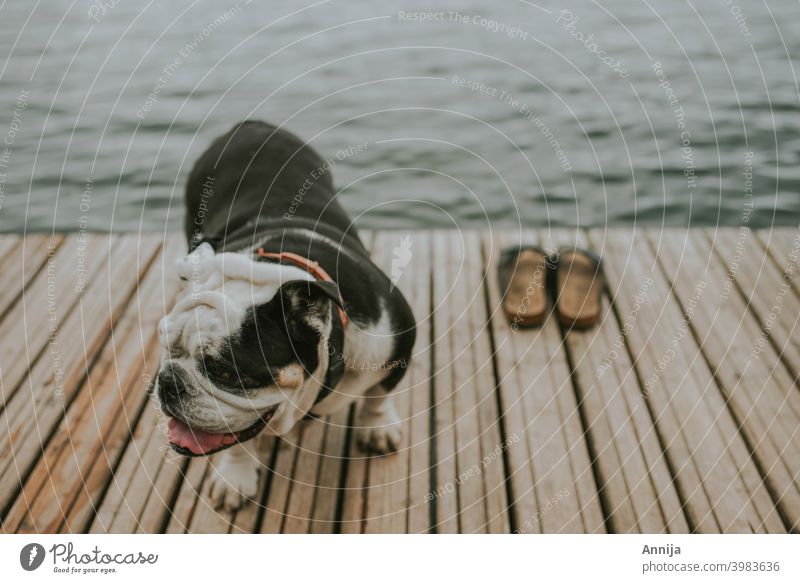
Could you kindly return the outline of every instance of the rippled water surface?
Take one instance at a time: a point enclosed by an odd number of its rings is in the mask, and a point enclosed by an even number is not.
[[[415,228],[514,224],[543,225],[667,224],[796,225],[800,220],[800,110],[794,58],[800,55],[800,4],[795,0],[760,2],[610,0],[574,3],[571,14],[562,12],[563,2],[455,1],[429,12],[431,3],[332,0],[327,2],[173,2],[10,0],[0,8],[0,140],[0,230],[159,229],[180,227],[182,190],[189,167],[211,140],[242,118],[260,118],[285,125],[329,157],[342,200],[363,227]]]

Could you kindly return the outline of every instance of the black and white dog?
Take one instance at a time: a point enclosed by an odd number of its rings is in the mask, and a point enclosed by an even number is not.
[[[338,201],[330,175],[331,164],[293,134],[264,122],[244,121],[216,140],[197,162],[190,175],[186,193],[187,215],[185,229],[191,252],[177,263],[178,274],[185,283],[172,311],[160,321],[161,367],[153,388],[158,404],[167,417],[170,446],[183,455],[206,455],[224,450],[212,478],[210,495],[216,506],[234,509],[256,494],[258,471],[263,465],[251,440],[262,431],[285,436],[301,419],[331,414],[361,395],[365,396],[355,428],[357,442],[374,453],[386,453],[398,449],[401,425],[390,394],[406,372],[415,339],[415,321],[405,298],[372,261]]]

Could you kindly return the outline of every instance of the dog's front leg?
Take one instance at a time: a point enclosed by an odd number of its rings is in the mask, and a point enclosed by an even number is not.
[[[380,454],[384,454],[397,451],[400,445],[402,434],[402,423],[395,407],[393,394],[380,385],[376,385],[365,393],[362,407],[357,419],[355,430],[357,442],[368,451]]]
[[[216,509],[223,508],[228,511],[234,511],[238,509],[248,500],[254,499],[257,493],[259,471],[263,468],[263,463],[259,456],[258,437],[245,443],[236,445],[220,453],[212,462],[209,491],[209,495],[213,504]]]

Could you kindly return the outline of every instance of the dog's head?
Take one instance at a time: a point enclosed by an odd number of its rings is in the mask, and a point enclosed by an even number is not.
[[[174,450],[187,455],[206,455],[253,437],[266,427],[276,434],[286,434],[313,406],[326,372],[329,358],[328,342],[336,307],[341,303],[335,284],[317,281],[300,268],[255,261],[245,255],[232,253],[215,254],[210,245],[204,244],[178,262],[178,274],[185,283],[174,309],[160,321],[161,366],[153,387],[160,408],[169,418],[169,439]]]

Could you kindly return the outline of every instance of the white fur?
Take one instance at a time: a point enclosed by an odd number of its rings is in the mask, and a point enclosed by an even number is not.
[[[346,333],[344,346],[345,374],[331,394],[311,411],[316,415],[327,415],[336,412],[356,397],[360,397],[386,377],[390,370],[385,366],[394,349],[394,338],[392,334],[389,314],[383,309],[380,320],[374,325],[368,328],[359,328],[355,323],[351,323]]]
[[[240,328],[249,307],[269,302],[285,282],[314,279],[305,270],[292,266],[254,261],[248,256],[236,253],[215,254],[210,245],[205,243],[177,262],[176,271],[186,284],[179,294],[174,309],[158,323],[162,362],[175,361],[192,377],[191,401],[184,412],[195,426],[208,431],[227,432],[239,431],[251,425],[269,408],[280,405],[271,422],[274,433],[285,434],[300,415],[296,411],[300,407],[314,402],[308,394],[318,392],[320,381],[315,378],[308,379],[300,389],[285,390],[278,386],[266,387],[250,399],[217,388],[196,370],[196,359],[203,351],[212,353],[219,348],[220,342]],[[319,332],[327,336],[328,329]]]
[[[195,370],[195,359],[201,350],[214,350],[219,340],[236,331],[250,306],[267,302],[275,295],[282,284],[294,280],[313,280],[312,276],[298,267],[253,261],[247,254],[231,253],[215,254],[210,245],[202,244],[196,250],[179,261],[177,267],[178,274],[187,283],[171,313],[159,322],[159,334],[162,347],[162,361],[177,360],[192,377],[192,402],[199,428],[211,431],[238,431],[250,425],[267,409],[279,404],[264,433],[287,435],[313,406],[329,364],[327,341],[319,343],[319,366],[300,388],[285,390],[278,387],[264,387],[253,398],[238,396],[217,388]],[[355,428],[357,441],[373,451],[384,453],[398,449],[400,442],[400,420],[395,410],[392,396],[379,385],[389,373],[395,341],[388,312],[383,306],[381,316],[375,325],[363,329],[351,321],[345,336],[345,374],[337,386],[312,412],[318,415],[327,415],[339,410],[358,397],[367,394]],[[227,449],[219,455],[210,482],[209,494],[216,507],[233,511],[257,494],[258,474],[261,467],[256,439]],[[331,321],[316,320],[316,327],[324,339],[329,338]],[[321,235],[312,232],[313,237],[338,245]]]
[[[234,446],[220,453],[212,463],[208,492],[214,507],[218,509],[223,508],[228,511],[235,511],[244,503],[255,498],[257,494],[259,474],[263,468],[260,456],[259,439],[254,439],[245,443]]]
[[[299,267],[254,261],[248,256],[236,253],[215,254],[209,243],[203,243],[192,252],[177,262],[176,269],[180,277],[187,283],[179,294],[174,309],[159,322],[159,335],[163,351],[162,356],[169,356],[176,345],[189,351],[189,356],[196,356],[199,351],[238,329],[249,307],[265,303],[274,297],[281,285],[290,281],[301,280],[305,281],[314,280],[311,275]]]
[[[396,411],[393,393],[388,393],[379,386],[375,386],[367,392],[354,429],[356,441],[365,449],[379,453],[388,453],[399,450],[402,435],[402,422]]]

